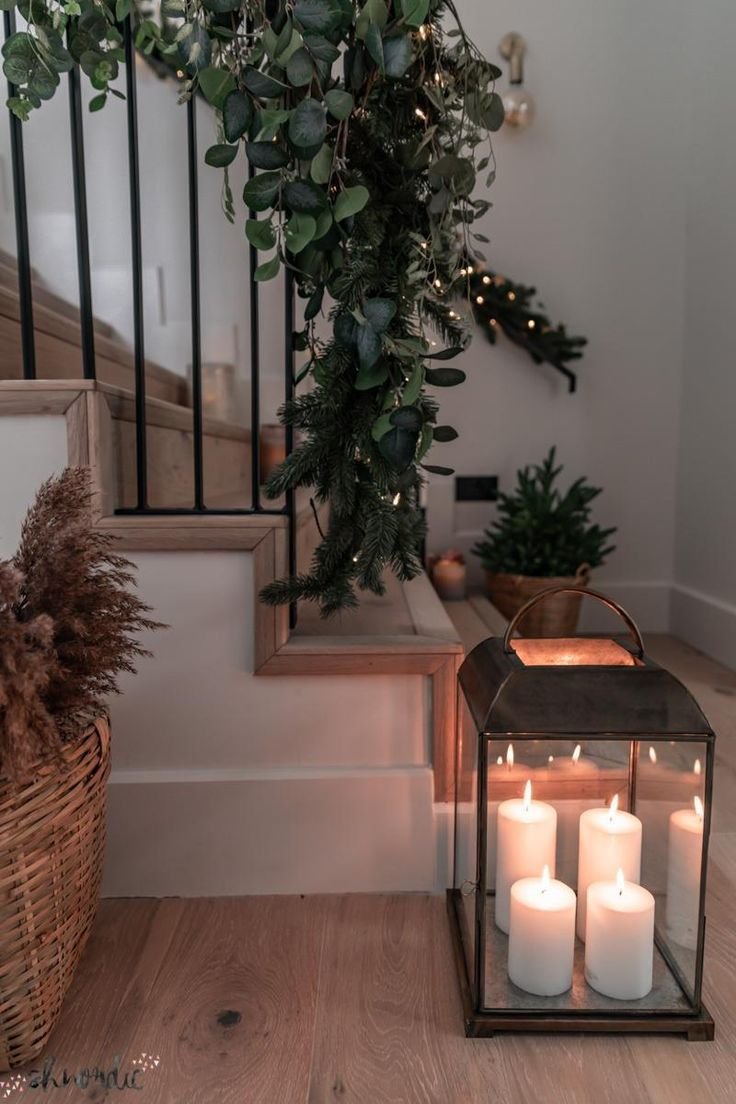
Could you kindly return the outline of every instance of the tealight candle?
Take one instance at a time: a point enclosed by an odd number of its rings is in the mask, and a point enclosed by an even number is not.
[[[562,882],[550,878],[549,867],[545,864],[542,876],[519,879],[511,886],[508,959],[507,968],[510,980],[521,989],[539,996],[554,996],[565,992],[571,987],[575,936],[575,913],[576,899],[573,890]]]
[[[694,950],[697,944],[703,840],[703,803],[696,794],[692,807],[674,811],[669,819],[666,914],[667,932],[676,943]]]
[[[652,988],[655,902],[651,893],[641,885],[625,881],[623,871],[618,869],[615,880],[594,882],[587,887],[587,916],[585,958],[585,979],[591,987],[605,996],[623,1000],[636,1000],[646,996]]]
[[[543,865],[547,865],[554,876],[555,860],[557,815],[555,809],[549,804],[532,799],[532,787],[529,779],[525,786],[523,798],[504,801],[498,807],[497,824],[495,922],[502,931],[509,933],[510,896],[511,886],[518,880],[531,876]]]
[[[578,902],[577,933],[581,940],[586,940],[587,889],[591,883],[615,878],[617,871],[620,867],[627,882],[638,882],[640,878],[642,834],[642,825],[639,818],[618,808],[618,798],[615,794],[609,808],[589,809],[581,814],[579,826],[578,876],[577,887]]]

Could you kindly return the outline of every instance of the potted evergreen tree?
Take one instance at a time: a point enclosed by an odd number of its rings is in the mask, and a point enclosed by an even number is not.
[[[587,586],[591,570],[601,565],[615,547],[606,543],[616,528],[604,529],[591,521],[591,502],[602,492],[580,476],[563,495],[557,483],[563,465],[555,466],[556,450],[554,446],[541,464],[523,468],[517,474],[517,485],[512,493],[499,495],[498,518],[485,532],[485,538],[471,549],[480,559],[485,570],[487,594],[504,617],[511,618],[525,602],[541,591],[553,586]],[[579,613],[580,595],[561,594],[532,609],[522,624],[523,631],[530,636],[569,636],[575,633]]]
[[[56,1021],[94,919],[101,876],[105,839],[106,783],[111,759],[106,701],[122,671],[133,671],[134,658],[147,654],[136,637],[141,630],[160,627],[146,616],[149,608],[132,592],[132,564],[111,550],[112,537],[91,525],[89,473],[84,469],[68,469],[42,486],[23,526],[19,548],[11,561],[0,561],[0,1031],[0,1072],[26,1063],[42,1049]]]

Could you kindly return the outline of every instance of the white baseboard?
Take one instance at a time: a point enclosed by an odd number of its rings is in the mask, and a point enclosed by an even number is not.
[[[688,643],[706,654],[732,668],[736,668],[736,606],[700,591],[680,584],[675,584],[672,589],[672,631]]]
[[[276,770],[253,772],[122,772],[112,776],[109,792],[108,843],[103,896],[216,896],[289,893],[432,891],[436,880],[436,851],[433,815],[433,778],[430,766],[381,769]]]

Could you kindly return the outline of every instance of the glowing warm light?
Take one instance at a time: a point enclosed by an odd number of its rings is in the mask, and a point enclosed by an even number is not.
[[[480,295],[476,297],[476,302],[479,306],[480,305],[484,303],[484,297]]]
[[[427,117],[425,112],[421,108],[417,107],[415,109],[415,115],[419,118],[425,121]]]
[[[509,291],[507,297],[509,301],[515,301],[516,297],[515,293],[513,291]]]
[[[419,34],[420,38],[425,39],[426,39],[427,33],[427,29],[425,25],[421,25],[419,28]]]
[[[491,318],[489,321],[489,325],[493,327],[495,327],[497,323],[495,318]]]
[[[482,282],[485,286],[490,285],[492,281],[490,277],[486,275],[482,277]]]
[[[454,310],[450,310],[449,313],[449,317],[452,319],[459,317]]]
[[[532,798],[532,787],[531,780],[527,780],[524,790],[523,801],[524,812],[528,814]]]
[[[393,504],[394,506],[398,506],[400,501],[401,495],[399,491],[394,497],[393,500]]]
[[[614,794],[611,800],[609,808],[609,820],[612,824],[614,822],[618,809],[619,801],[618,794]]]
[[[502,756],[500,754],[497,759],[497,764],[498,766],[502,766],[504,761]]]
[[[656,751],[654,747],[650,745],[648,751],[649,758],[652,764],[657,764],[657,755]]]
[[[554,762],[554,757],[553,755],[549,755],[548,758],[548,764],[550,764]]]
[[[698,818],[702,821],[704,814],[704,808],[703,803],[699,796],[695,795],[693,800],[695,812]]]
[[[472,274],[474,270],[472,266],[468,266],[467,268],[467,272],[468,274]]]
[[[620,896],[623,894],[625,884],[623,870],[619,867],[617,871],[616,878],[616,885]]]
[[[509,768],[513,767],[514,763],[514,749],[512,744],[509,744],[507,748],[506,757],[506,763]]]
[[[700,759],[696,759],[694,765],[693,770],[696,775],[700,775],[702,770],[701,763]]]
[[[357,554],[355,554],[352,559],[353,564],[354,563],[357,563],[359,558]]]
[[[442,284],[440,279],[435,279],[434,284],[435,288],[441,288]]]
[[[536,324],[534,320],[530,319],[527,324],[529,329],[534,329]]]
[[[581,752],[581,745],[577,744],[573,752],[571,757],[573,764],[577,764],[580,758]]]
[[[549,889],[550,883],[550,875],[549,866],[545,863],[543,870],[541,878],[541,892],[544,893]]]
[[[185,72],[180,69],[179,68],[176,72],[177,77],[180,79],[184,77],[184,73]]]

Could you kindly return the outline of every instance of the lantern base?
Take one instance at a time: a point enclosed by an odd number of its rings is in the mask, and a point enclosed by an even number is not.
[[[459,889],[448,889],[446,896],[453,950],[460,988],[466,1037],[489,1037],[503,1033],[536,1033],[679,1034],[693,1042],[714,1040],[715,1022],[702,1004],[699,1012],[673,1014],[662,1011],[597,1012],[593,1011],[562,1013],[557,1009],[546,1011],[528,1011],[523,1009],[488,1011],[479,1011],[474,1004],[470,980],[468,976],[466,951],[467,933],[464,929],[462,895]]]

